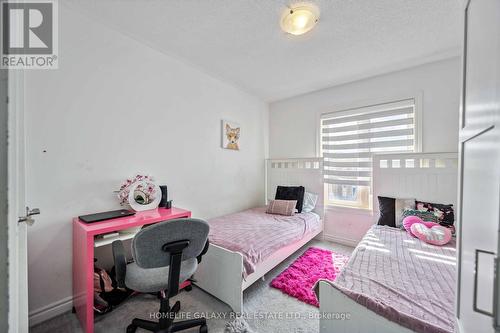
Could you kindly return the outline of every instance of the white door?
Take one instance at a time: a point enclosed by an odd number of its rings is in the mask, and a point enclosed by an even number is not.
[[[8,288],[7,281],[8,274],[7,255],[8,251],[7,244],[7,173],[7,118],[7,70],[0,70],[0,332],[6,332],[8,324],[8,312],[6,306],[8,306],[7,302]]]
[[[24,121],[24,81],[23,72],[18,70],[11,70],[8,75],[8,197],[8,215],[9,283],[9,313],[8,317],[9,333],[21,333],[28,332],[28,291],[27,268],[27,228],[33,221],[31,214],[38,211],[27,212],[25,189],[25,144]]]
[[[457,314],[462,333],[482,333],[495,332],[496,327],[494,319],[497,313],[495,281],[495,264],[498,251],[498,238],[500,214],[500,39],[500,0],[471,0],[466,3],[465,9],[463,90],[460,137],[461,181],[459,216],[459,269]]]

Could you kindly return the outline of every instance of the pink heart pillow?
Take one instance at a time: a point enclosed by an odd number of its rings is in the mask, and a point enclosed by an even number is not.
[[[416,216],[408,216],[403,219],[403,226],[408,233],[413,236],[416,237],[411,230],[411,226],[416,223],[424,224],[425,225],[430,228],[434,226],[439,224],[433,222],[423,221],[420,217]]]
[[[445,245],[450,241],[452,236],[451,231],[447,228],[440,225],[432,222],[433,226],[429,226],[423,223],[414,223],[411,227],[411,231],[414,236],[423,241],[429,244],[436,245]]]

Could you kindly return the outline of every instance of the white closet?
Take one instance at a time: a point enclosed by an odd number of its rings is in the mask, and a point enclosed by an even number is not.
[[[497,260],[498,250],[500,210],[499,206],[500,198],[500,0],[471,0],[464,3],[464,57],[460,139],[460,180],[461,184],[459,193],[459,249],[457,311],[458,322],[462,333],[490,333],[496,331],[498,312],[497,298],[499,281],[495,276],[495,264]]]

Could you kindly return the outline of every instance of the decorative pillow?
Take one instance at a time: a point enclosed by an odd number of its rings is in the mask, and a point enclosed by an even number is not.
[[[277,186],[277,188],[275,198],[277,200],[296,200],[296,207],[299,213],[301,213],[302,212],[303,204],[305,189],[303,186]]]
[[[318,199],[318,195],[313,193],[307,192],[305,192],[303,205],[302,212],[309,212],[313,211],[316,205]]]
[[[395,200],[394,198],[384,197],[378,196],[380,216],[377,224],[380,225],[384,225],[392,227],[396,227],[395,222]]]
[[[422,241],[423,241],[429,244],[441,246],[446,244],[450,241],[452,236],[451,231],[447,228],[440,225],[435,222],[433,226],[429,226],[421,223],[414,223],[411,227],[412,234]]]
[[[417,210],[432,212],[436,216],[439,223],[446,226],[450,226],[454,224],[454,212],[452,204],[440,204],[424,202],[420,201],[416,201],[415,204]]]
[[[414,198],[410,199],[396,198],[395,201],[395,223],[396,227],[400,227],[402,224],[403,220],[405,216],[403,214],[405,210],[415,209],[415,200]]]
[[[298,201],[294,200],[271,200],[268,205],[266,212],[266,213],[273,214],[281,215],[290,216],[295,214],[295,207]]]
[[[403,213],[404,218],[408,217],[409,216],[417,216],[423,220],[423,221],[432,222],[438,223],[437,217],[431,212],[417,210],[409,209],[410,210],[405,210]]]
[[[431,227],[440,224],[438,224],[434,222],[427,222],[423,221],[420,217],[411,215],[413,216],[408,216],[403,219],[403,228],[411,235],[415,237],[417,237],[412,233],[411,228],[411,226],[416,223],[418,223]]]

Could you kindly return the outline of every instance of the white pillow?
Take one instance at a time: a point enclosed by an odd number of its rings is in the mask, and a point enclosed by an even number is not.
[[[318,199],[318,195],[313,193],[305,192],[304,197],[302,212],[309,212],[313,211],[316,205]]]

